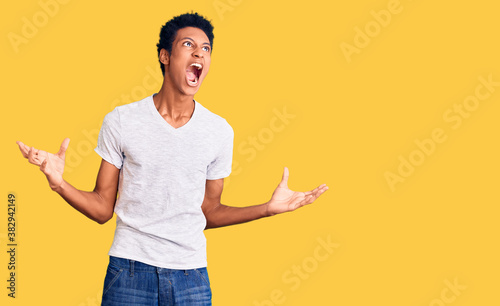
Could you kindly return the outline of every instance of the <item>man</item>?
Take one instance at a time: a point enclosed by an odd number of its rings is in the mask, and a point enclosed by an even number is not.
[[[231,207],[220,203],[224,180],[231,172],[234,132],[225,119],[211,112],[193,98],[210,69],[213,41],[213,27],[209,21],[196,13],[176,16],[161,28],[158,55],[164,78],[160,91],[140,101],[117,107],[105,116],[95,150],[102,158],[95,188],[92,192],[78,190],[63,179],[65,153],[70,139],[64,140],[58,153],[52,154],[17,142],[24,156],[33,164],[38,165],[47,178],[50,187],[76,209],[101,225],[110,220],[115,212],[117,223],[113,243],[109,252],[110,260],[104,282],[102,305],[211,305],[212,295],[207,271],[205,229],[237,224],[294,210],[313,201],[329,188],[324,184],[309,192],[294,192],[287,188],[288,170],[285,166],[282,179],[269,201],[263,204],[246,207]]]

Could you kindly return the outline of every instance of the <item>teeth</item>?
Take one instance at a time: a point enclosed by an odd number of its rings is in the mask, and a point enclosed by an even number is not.
[[[202,69],[202,65],[198,63],[194,63],[189,66],[195,66],[198,70]]]

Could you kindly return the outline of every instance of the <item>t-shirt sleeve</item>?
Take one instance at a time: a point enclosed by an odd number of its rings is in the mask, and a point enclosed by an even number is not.
[[[233,128],[229,126],[229,134],[222,142],[220,146],[220,150],[212,162],[208,165],[207,172],[207,179],[212,180],[224,178],[230,175],[232,166],[233,148],[234,133]]]
[[[116,107],[114,110],[107,114],[104,118],[103,123],[101,127],[100,132],[98,137],[97,146],[94,150],[99,155],[105,160],[120,169],[123,164],[123,156],[121,148],[120,121],[119,113]]]

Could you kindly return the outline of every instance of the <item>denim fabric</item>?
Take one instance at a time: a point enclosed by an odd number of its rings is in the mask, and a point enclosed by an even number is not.
[[[198,306],[212,305],[211,301],[212,295],[207,270],[206,268],[202,268],[186,270],[177,270],[157,267],[133,260],[110,256],[110,260],[108,265],[103,288],[102,306],[108,306],[149,305],[153,306],[182,305]]]

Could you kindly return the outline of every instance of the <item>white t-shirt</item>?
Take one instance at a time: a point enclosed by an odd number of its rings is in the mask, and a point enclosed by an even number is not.
[[[234,131],[225,119],[211,112],[196,101],[194,111],[189,121],[177,129],[168,124],[155,107],[152,95],[142,100],[117,107],[105,116],[100,132],[95,150],[102,158],[120,169],[118,190],[119,194],[114,210],[117,216],[114,239],[108,255],[139,261],[155,266],[173,269],[190,269],[206,267],[206,241],[203,230],[207,224],[201,206],[204,198],[206,181],[228,177],[231,171]]]

